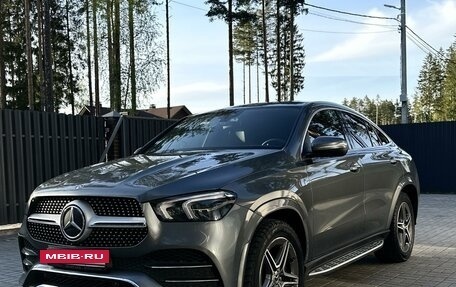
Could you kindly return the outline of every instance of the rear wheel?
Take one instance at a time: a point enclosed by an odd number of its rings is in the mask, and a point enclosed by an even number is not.
[[[381,261],[388,262],[405,262],[411,255],[414,243],[415,227],[415,220],[413,206],[407,194],[401,193],[395,207],[393,216],[390,228],[390,232],[384,243],[382,249],[378,250],[375,254]]]
[[[293,287],[304,286],[304,274],[303,253],[298,236],[294,230],[286,223],[278,220],[272,220],[266,219],[258,228],[252,240],[247,259],[244,281],[244,286],[249,287],[263,287],[288,286]]]

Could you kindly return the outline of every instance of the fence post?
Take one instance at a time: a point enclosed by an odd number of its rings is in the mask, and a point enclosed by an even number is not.
[[[105,150],[107,147],[107,151],[103,152],[106,156],[107,161],[120,158],[121,157],[120,148],[120,137],[118,131],[118,127],[116,130],[116,127],[122,116],[116,111],[112,111],[102,116],[105,122]],[[115,131],[115,136],[112,141],[112,144],[108,146],[108,144]]]

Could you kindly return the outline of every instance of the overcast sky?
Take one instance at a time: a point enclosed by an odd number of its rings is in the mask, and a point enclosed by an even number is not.
[[[397,30],[397,21],[360,18],[309,8],[309,14],[298,16],[297,21],[304,36],[304,46],[306,51],[305,86],[295,99],[300,101],[321,100],[340,102],[345,98],[368,96],[374,98],[378,94],[383,99],[397,99],[400,93],[400,35]],[[194,113],[198,113],[224,107],[229,105],[228,91],[228,52],[227,25],[218,20],[212,22],[204,15],[207,8],[203,0],[182,0],[170,3],[171,55],[171,105],[185,105]],[[456,40],[456,0],[415,0],[407,2],[407,25],[421,37],[437,49],[441,47],[446,48]],[[386,8],[382,4],[400,5],[400,1],[374,0],[365,1],[315,0],[309,3],[334,9],[375,16],[396,17],[400,11],[394,9]],[[418,74],[426,54],[408,39],[407,43],[408,77],[408,94],[410,99],[414,95]],[[235,105],[243,104],[242,91],[242,68],[238,63],[235,69]],[[153,95],[152,102],[161,107],[166,106],[166,85]],[[358,24],[324,18],[320,15],[374,24],[379,24],[384,26]],[[255,74],[252,72],[253,94],[256,103],[256,89]],[[160,7],[157,11],[164,22],[164,7]],[[264,89],[261,82],[260,101],[264,101]],[[150,103],[140,103],[144,108]],[[194,6],[194,8],[182,5],[182,3]],[[275,96],[275,91],[271,88],[271,93]]]

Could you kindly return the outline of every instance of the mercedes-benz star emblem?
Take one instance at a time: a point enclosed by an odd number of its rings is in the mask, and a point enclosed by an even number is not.
[[[83,235],[85,231],[86,227],[86,219],[84,213],[80,207],[74,204],[68,204],[63,210],[61,214],[60,225],[62,233],[66,239],[72,242],[78,241]]]

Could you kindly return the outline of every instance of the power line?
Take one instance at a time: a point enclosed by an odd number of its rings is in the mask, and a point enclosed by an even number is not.
[[[417,41],[416,39],[411,36],[411,34],[407,34],[407,38],[413,43],[421,50],[426,54],[430,54],[435,55],[430,49],[426,47],[422,44]]]
[[[397,30],[392,29],[388,30],[374,31],[356,32],[342,31],[332,31],[322,30],[304,29],[299,29],[303,31],[322,33],[335,34],[371,34],[384,33],[397,32]]]
[[[191,8],[202,11],[207,12],[207,10],[199,7],[188,4],[173,0],[171,0],[170,3],[173,2],[177,4]]]
[[[407,25],[406,27],[408,30],[409,31],[417,38],[423,43],[431,49],[436,53],[442,57],[446,58],[441,52],[436,49],[423,39],[409,27]]]
[[[305,3],[305,5],[318,9],[329,11],[331,12],[343,14],[353,16],[368,18],[378,19],[389,20],[393,20],[397,21],[397,19],[395,18],[389,17],[375,16],[363,14],[356,13],[343,11],[324,7],[311,4],[307,3]]]
[[[373,26],[388,27],[396,27],[399,25],[387,24],[380,24],[364,22],[351,20],[345,18],[335,17],[328,15],[316,12],[308,12],[308,14],[332,20],[345,22],[357,24]]]
[[[412,41],[416,46],[421,49],[424,53],[429,54],[441,60],[450,62],[455,63],[454,61],[443,54],[442,53],[431,46],[415,33],[407,33],[407,35],[408,39]]]

